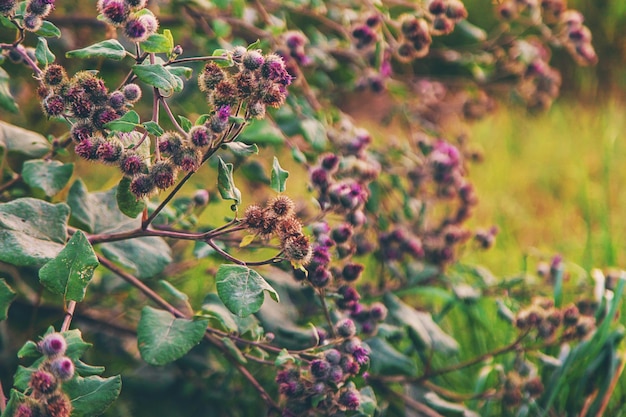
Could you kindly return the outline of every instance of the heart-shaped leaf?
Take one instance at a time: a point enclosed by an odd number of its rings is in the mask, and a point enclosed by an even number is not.
[[[65,247],[56,257],[47,263],[40,269],[39,274],[40,280],[43,285],[52,292],[58,294],[63,295],[65,299],[80,302],[84,298],[87,286],[93,276],[93,272],[99,263],[94,250],[82,231],[76,231]]]
[[[142,358],[148,363],[154,365],[163,365],[181,357],[201,341],[208,324],[208,320],[195,320],[177,318],[169,312],[146,306],[142,311],[137,331],[138,337],[138,345]]]
[[[246,317],[258,311],[261,307],[264,301],[264,293],[266,290],[277,303],[280,300],[278,294],[270,284],[259,274],[255,271],[245,266],[239,265],[221,265],[216,275],[216,283],[218,294],[220,298],[228,308],[232,312],[240,317]]]
[[[73,164],[64,164],[58,161],[52,160],[31,160],[24,163],[22,171],[22,176],[26,184],[33,188],[40,189],[49,197],[53,196],[63,189],[70,179],[72,175],[74,166]]]
[[[126,55],[126,50],[116,39],[109,39],[78,50],[73,50],[66,53],[66,58],[92,58],[99,57],[117,60],[123,59]]]

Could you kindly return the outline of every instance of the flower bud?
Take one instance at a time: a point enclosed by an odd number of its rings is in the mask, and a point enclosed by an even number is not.
[[[141,9],[145,8],[147,4],[147,0],[124,0],[124,1],[127,6],[128,7],[132,9]]]
[[[117,140],[104,140],[98,147],[96,152],[98,157],[102,162],[109,163],[114,163],[120,160],[124,150],[122,144]]]
[[[143,20],[139,18],[129,18],[125,23],[123,32],[126,37],[130,40],[134,42],[143,42],[148,38],[150,34],[148,28]]]
[[[40,16],[30,13],[26,13],[23,18],[23,26],[26,31],[35,32],[42,28],[43,20]]]
[[[379,302],[375,302],[377,303],[373,303],[370,307],[370,314],[372,318],[373,319],[380,322],[380,321],[384,321],[387,316],[388,311],[386,307],[386,306]]]
[[[331,276],[330,272],[325,268],[320,266],[311,272],[310,271],[308,278],[312,285],[317,288],[322,288],[328,285],[329,281],[330,283]]]
[[[187,147],[182,147],[179,151],[174,153],[172,157],[172,160],[177,167],[186,172],[195,172],[199,168],[201,160],[201,156],[200,152],[196,149]]]
[[[42,79],[45,84],[49,86],[56,86],[60,85],[63,81],[67,80],[67,76],[65,70],[61,65],[56,64],[52,64],[47,66],[44,70]]]
[[[17,1],[15,0],[0,0],[0,14],[7,16],[11,15],[15,10],[17,5]]]
[[[112,25],[119,26],[124,23],[127,18],[129,14],[129,10],[122,0],[98,0],[98,9],[106,21]]]
[[[335,326],[335,330],[337,334],[341,337],[348,338],[355,336],[356,332],[356,327],[354,323],[351,319],[346,318],[339,321]]]
[[[324,356],[327,361],[331,364],[335,364],[333,365],[339,364],[341,358],[341,354],[338,350],[334,349],[329,349],[324,352]]]
[[[126,104],[126,99],[123,92],[118,90],[113,92],[109,95],[108,103],[112,108],[117,109],[122,109]]]
[[[364,269],[364,265],[353,263],[349,263],[344,266],[342,271],[342,275],[343,279],[349,282],[355,281],[359,278],[361,274]]]
[[[156,187],[163,190],[173,186],[176,180],[176,170],[170,162],[163,161],[155,163],[150,169],[149,173]]]
[[[210,62],[205,65],[204,70],[199,74],[198,79],[199,87],[202,92],[207,93],[213,90],[225,77],[225,73],[218,65],[213,62]]]
[[[201,125],[192,127],[189,133],[190,142],[195,146],[200,148],[209,145],[211,142],[211,133],[205,126]]]
[[[65,102],[63,98],[59,95],[55,94],[51,94],[44,99],[42,103],[42,108],[45,114],[49,117],[61,116],[65,109]]]
[[[321,359],[315,359],[310,363],[311,374],[317,379],[326,379],[331,369],[331,365],[328,361]]]
[[[261,67],[265,61],[262,55],[259,51],[253,50],[251,51],[247,51],[244,55],[242,59],[243,65],[246,69],[253,71]]]
[[[310,261],[312,254],[311,246],[308,239],[305,235],[302,234],[288,237],[281,245],[285,258],[290,261],[298,262],[302,264],[306,264]]]
[[[92,123],[95,128],[99,129],[104,129],[104,125],[119,118],[120,117],[115,110],[111,107],[103,107],[95,110],[91,118]]]
[[[351,389],[347,389],[341,393],[338,400],[339,404],[350,410],[357,410],[359,406],[360,402],[360,397],[358,391]]]
[[[58,385],[57,381],[53,374],[43,370],[37,370],[31,374],[29,385],[37,394],[42,394],[46,395],[51,393],[55,391]]]
[[[133,151],[126,151],[122,156],[120,160],[120,168],[123,173],[128,176],[133,176],[139,174],[147,169],[147,165],[144,160],[140,155]]]
[[[97,151],[99,146],[102,142],[102,139],[97,137],[89,137],[84,139],[76,145],[74,149],[76,154],[84,159],[89,160],[94,160],[98,159]]]
[[[141,88],[136,84],[132,83],[130,84],[126,84],[122,89],[124,96],[129,102],[134,103],[140,99],[142,95],[142,93]]]
[[[53,360],[50,364],[50,369],[52,374],[62,381],[66,381],[72,378],[74,374],[74,365],[71,359],[65,356],[61,356]]]
[[[47,400],[45,408],[48,416],[57,417],[70,417],[72,410],[72,406],[70,401],[66,394],[59,394],[61,395],[56,395]]]
[[[30,0],[27,6],[26,11],[28,13],[39,16],[39,17],[43,18],[47,17],[50,13],[52,9],[52,5],[45,0]]]
[[[64,355],[67,347],[67,344],[65,339],[61,333],[55,333],[57,332],[46,335],[38,344],[38,348],[42,354],[48,357],[55,357],[59,356]]]
[[[139,198],[145,197],[153,193],[155,189],[155,185],[153,180],[151,176],[147,174],[139,174],[132,179],[130,186],[130,190],[132,194]]]
[[[204,206],[208,204],[209,202],[209,198],[210,196],[208,190],[204,189],[199,189],[194,193],[193,198],[194,203],[198,206]]]

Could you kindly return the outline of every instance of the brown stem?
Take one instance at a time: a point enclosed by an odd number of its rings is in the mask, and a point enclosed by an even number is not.
[[[0,193],[11,187],[22,179],[22,175],[20,174],[15,174],[12,179],[8,181],[4,184],[0,185]]]
[[[173,114],[171,109],[165,100],[164,97],[160,96],[159,100],[167,114],[170,120],[174,126],[177,131],[183,135],[183,137],[187,136],[187,133],[180,125]]]
[[[218,61],[222,61],[227,60],[227,58],[220,56],[203,56],[199,57],[192,57],[176,59],[163,64],[163,66],[175,65],[178,64],[190,62],[195,62]]]
[[[105,267],[141,291],[145,295],[155,303],[175,316],[179,318],[184,318],[187,316],[170,304],[159,295],[134,276],[123,270],[112,262],[100,255],[97,255],[99,262]]]
[[[138,228],[129,231],[114,233],[107,233],[91,235],[88,236],[88,240],[92,245],[100,243],[111,242],[129,239],[149,236],[153,236],[171,238],[185,240],[201,240],[205,238],[206,233],[196,233],[180,231],[145,229]]]
[[[325,292],[323,288],[318,290],[318,296],[319,296],[324,312],[325,318],[328,324],[330,333],[333,338],[336,338],[337,336],[335,332],[334,326],[331,319],[330,314],[325,298]]]
[[[421,403],[414,399],[404,394],[399,393],[390,388],[387,384],[383,383],[378,384],[377,388],[402,400],[406,406],[416,411],[425,417],[445,417],[426,405]]]
[[[601,406],[597,413],[595,417],[601,417],[605,415],[604,411],[605,411],[608,405],[617,384],[624,370],[626,363],[626,355],[622,355],[621,362],[616,372],[611,381],[610,385],[605,394],[602,400]]]
[[[219,254],[226,259],[236,264],[244,266],[260,266],[280,262],[280,259],[276,256],[269,259],[263,261],[247,262],[241,260],[229,254],[220,248],[215,243],[212,239],[207,239],[204,241]]]
[[[69,330],[70,325],[74,315],[75,310],[77,303],[76,301],[71,300],[68,304],[65,314],[65,317],[63,322],[61,328],[60,332],[64,332]]]
[[[2,383],[0,380],[0,414],[4,413],[4,411],[6,408],[6,406],[7,400],[3,390]]]

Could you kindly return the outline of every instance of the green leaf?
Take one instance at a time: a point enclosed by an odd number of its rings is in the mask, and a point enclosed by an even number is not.
[[[134,73],[140,80],[153,87],[166,90],[174,90],[177,86],[177,82],[173,74],[161,65],[157,64],[148,64],[146,65],[135,65],[131,68]]]
[[[203,337],[209,320],[193,320],[177,318],[169,312],[147,306],[143,308],[137,330],[139,350],[143,359],[151,365],[163,365],[184,356],[188,351],[199,343]]]
[[[221,38],[226,38],[230,36],[232,30],[230,24],[226,21],[222,19],[217,18],[211,20],[211,25],[216,37]]]
[[[168,66],[167,69],[171,74],[178,77],[182,77],[186,79],[192,78],[191,77],[193,73],[193,69],[189,67],[181,66]]]
[[[35,56],[38,63],[43,66],[47,66],[55,61],[55,56],[50,50],[46,39],[39,36],[37,45],[35,51]]]
[[[61,31],[52,23],[50,21],[44,20],[42,25],[40,29],[35,32],[37,35],[45,37],[53,37],[60,38],[61,36]]]
[[[110,39],[89,46],[81,49],[70,51],[66,53],[66,58],[92,58],[99,57],[117,60],[123,59],[127,53],[124,47],[116,39]]]
[[[417,375],[418,370],[416,365],[412,359],[400,353],[386,341],[377,337],[369,339],[365,342],[371,349],[370,356],[370,366],[369,371],[375,375],[400,375],[413,376]]]
[[[241,201],[241,193],[239,189],[235,186],[233,178],[233,164],[224,162],[221,157],[218,157],[218,189],[222,198],[229,200],[233,200],[238,205]]]
[[[74,164],[64,164],[55,160],[33,160],[24,162],[22,173],[23,181],[32,188],[39,189],[43,191],[47,196],[51,197],[55,195],[64,188],[72,176]]]
[[[147,132],[155,136],[159,137],[163,135],[164,134],[164,130],[159,125],[159,124],[153,121],[143,122],[143,127],[145,128]]]
[[[50,144],[46,138],[38,133],[21,128],[4,122],[0,120],[0,147],[4,148],[9,154],[17,154],[25,156],[28,159],[38,158],[44,156],[50,149]]]
[[[247,363],[247,359],[246,358],[241,351],[231,339],[225,336],[221,338],[221,340],[225,347],[237,361],[241,364],[245,364]]]
[[[133,110],[131,110],[118,119],[112,121],[105,124],[104,127],[117,132],[123,132],[127,133],[132,131],[139,126],[140,118],[138,114]]]
[[[13,417],[15,414],[15,412],[21,403],[22,403],[26,400],[26,396],[22,393],[15,389],[11,389],[10,394],[9,400],[5,408],[0,417]]]
[[[65,203],[51,204],[44,201],[32,198],[21,198],[0,205],[0,260],[16,266],[40,266],[56,256],[62,249],[65,243],[67,232],[66,225],[69,214],[69,208]]]
[[[278,192],[284,192],[286,188],[286,181],[289,175],[288,171],[282,169],[276,156],[274,156],[272,169],[271,176],[271,188]]]
[[[174,47],[173,43],[170,38],[162,34],[152,34],[148,39],[141,43],[141,46],[145,52],[154,53],[169,53]]]
[[[7,318],[8,309],[10,304],[15,297],[16,294],[6,282],[4,278],[0,278],[0,321]]]
[[[377,402],[374,390],[370,386],[366,386],[359,391],[360,395],[360,399],[359,404],[358,411],[361,415],[369,417],[373,417],[376,413],[377,407]]]
[[[390,293],[386,293],[383,298],[385,304],[389,310],[389,314],[392,319],[399,324],[406,326],[410,336],[416,346],[417,349],[431,349],[443,354],[448,355],[454,354],[458,352],[459,346],[458,342],[442,330],[433,320],[431,314],[416,310],[404,303],[394,295]]]
[[[10,91],[9,82],[10,78],[7,72],[2,68],[0,68],[0,107],[10,112],[14,113],[18,113],[18,107]],[[0,138],[0,149],[2,146],[2,142]]]
[[[98,375],[102,374],[106,369],[102,366],[95,366],[89,365],[79,360],[74,360],[75,369],[78,374],[79,375],[84,377],[89,376]]]
[[[99,264],[94,250],[82,231],[77,231],[57,257],[51,260],[40,269],[39,274],[40,281],[47,289],[56,294],[63,295],[65,300],[71,300],[79,302],[84,299],[86,288],[93,276],[93,272]]]
[[[328,141],[327,139],[327,135],[325,126],[320,122],[314,119],[304,119],[300,124],[300,129],[301,133],[307,142],[311,144],[315,150],[320,151],[324,149]]]
[[[249,145],[242,142],[230,142],[222,145],[224,147],[230,150],[234,154],[238,156],[245,157],[258,154],[259,150],[256,144]]]
[[[237,139],[246,143],[253,143],[261,145],[282,145],[285,139],[283,133],[271,123],[264,119],[259,120],[257,119],[252,119]]]
[[[73,409],[72,413],[72,417],[88,417],[97,416],[103,413],[117,398],[121,391],[122,382],[121,377],[118,375],[107,378],[103,378],[98,376],[92,376],[84,378],[79,375],[63,384],[63,390],[67,393],[70,398]]]
[[[278,293],[272,287],[262,276],[255,271],[245,266],[239,265],[221,265],[216,276],[216,284],[219,297],[230,311],[240,317],[245,317],[258,311],[261,307],[264,301],[264,291],[268,291],[271,297],[278,303],[279,299]]]
[[[123,177],[120,181],[116,190],[116,200],[120,211],[130,218],[135,218],[145,209],[145,203],[144,199],[138,199],[130,190],[131,179],[127,177]]]
[[[238,326],[234,316],[225,306],[217,294],[211,293],[204,298],[202,309],[202,315],[208,319],[212,327],[214,326],[224,331],[231,333],[238,332]]]
[[[74,224],[92,233],[107,233],[120,232],[137,229],[142,221],[138,218],[131,219],[118,208],[116,187],[104,192],[88,193],[82,182],[77,181],[70,190],[68,202],[72,210],[72,220]],[[170,247],[161,237],[142,237],[134,239],[98,244],[104,256],[113,261],[121,263],[126,267],[130,269],[140,278],[148,278],[160,273],[172,260]]]
[[[279,353],[276,358],[274,363],[276,367],[281,367],[289,362],[291,362],[295,364],[298,364],[298,359],[294,356],[289,353],[287,349],[283,348]]]
[[[185,132],[189,132],[191,128],[192,126],[193,128],[193,123],[187,118],[181,115],[178,115],[178,118],[181,126]]]

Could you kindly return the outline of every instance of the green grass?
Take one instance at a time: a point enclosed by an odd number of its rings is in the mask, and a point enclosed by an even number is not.
[[[626,122],[623,116],[626,110],[626,105],[612,102],[597,106],[590,106],[580,103],[561,102],[557,104],[547,113],[537,117],[530,117],[521,109],[500,109],[497,113],[472,127],[472,143],[484,150],[485,160],[482,164],[471,166],[470,177],[475,184],[480,199],[472,224],[476,226],[498,225],[500,232],[495,247],[487,252],[468,251],[464,256],[464,261],[485,265],[498,275],[506,275],[518,272],[523,268],[525,256],[549,259],[553,255],[560,252],[568,262],[577,263],[587,270],[593,267],[624,267],[626,260],[625,242],[626,232],[626,167],[623,162],[626,155],[626,145],[622,139]]]

